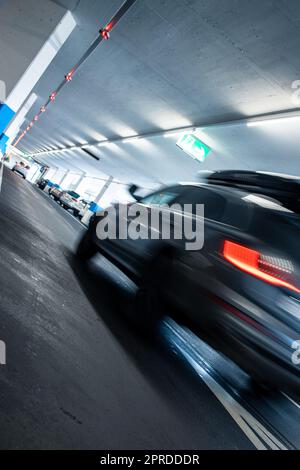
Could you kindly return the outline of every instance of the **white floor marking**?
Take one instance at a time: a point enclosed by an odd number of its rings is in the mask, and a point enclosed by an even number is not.
[[[285,444],[281,442],[253,416],[224,389],[205,369],[201,364],[202,360],[197,360],[198,353],[186,340],[180,332],[181,327],[172,321],[167,321],[166,325],[171,333],[171,341],[177,348],[190,364],[202,379],[238,425],[255,447],[260,450],[288,450]]]
[[[283,392],[281,392],[284,396],[298,408],[300,409],[300,404],[293,400],[293,399]]]

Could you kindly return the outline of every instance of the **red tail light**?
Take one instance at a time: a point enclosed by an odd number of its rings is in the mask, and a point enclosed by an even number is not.
[[[289,281],[294,270],[292,263],[289,261],[281,258],[266,256],[254,250],[233,242],[225,240],[223,248],[223,255],[225,259],[238,268],[262,280],[271,284],[287,288],[300,294],[300,290]]]

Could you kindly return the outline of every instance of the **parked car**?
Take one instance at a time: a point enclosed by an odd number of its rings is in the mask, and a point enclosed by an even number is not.
[[[142,199],[136,198],[139,207],[155,216],[162,215],[168,210],[173,228],[177,213],[163,204],[191,204],[191,209],[183,215],[183,223],[188,218],[195,224],[198,216],[195,212],[195,204],[204,204],[204,247],[193,252],[185,249],[186,238],[150,239],[114,238],[100,239],[97,235],[97,228],[107,215],[105,210],[93,216],[88,229],[81,239],[77,249],[78,257],[87,260],[99,251],[132,278],[139,287],[136,297],[135,308],[131,310],[132,320],[147,331],[151,331],[165,312],[176,312],[179,320],[189,325],[214,347],[235,361],[256,380],[296,394],[300,397],[300,365],[294,358],[300,350],[300,253],[298,245],[300,230],[300,179],[253,172],[219,172],[207,177],[204,183],[186,183],[165,188]],[[127,227],[135,217],[127,217]],[[117,221],[119,216],[119,209],[116,205]]]
[[[81,209],[79,211],[78,217],[81,219],[83,216],[85,212],[93,203],[92,201],[87,201],[83,199],[81,201],[82,205]]]
[[[62,188],[58,185],[55,185],[50,188],[49,193],[50,197],[54,197],[53,198],[56,202],[60,201],[60,198],[63,193],[63,192]]]
[[[27,178],[29,170],[30,170],[30,166],[26,165],[22,162],[18,162],[13,166],[12,171],[18,174],[24,178],[25,179]]]
[[[48,179],[41,179],[36,183],[38,187],[42,190],[44,190],[47,185],[49,181]]]
[[[60,197],[59,201],[63,208],[68,210],[68,209],[72,210],[74,215],[78,216],[80,212],[85,206],[85,205],[82,201],[79,194],[74,191],[68,190],[70,191],[63,191]]]

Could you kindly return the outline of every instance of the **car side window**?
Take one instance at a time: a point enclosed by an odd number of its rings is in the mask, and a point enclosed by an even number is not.
[[[180,187],[177,188],[172,188],[160,191],[147,196],[140,201],[142,204],[149,205],[160,205],[169,204],[173,202],[178,196],[180,192]]]
[[[179,199],[179,203],[184,204],[204,204],[204,214],[206,218],[217,221],[222,221],[225,211],[227,203],[226,199],[221,195],[214,191],[205,188],[199,187],[189,187],[186,191]],[[194,207],[193,210],[194,213]]]

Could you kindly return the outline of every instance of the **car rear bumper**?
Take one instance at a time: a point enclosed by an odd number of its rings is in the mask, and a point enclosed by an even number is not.
[[[25,179],[26,177],[26,175],[17,169],[13,169],[14,172],[17,173]]]
[[[68,209],[77,209],[70,203],[71,202],[66,200],[62,198],[61,198],[60,201],[62,204],[68,207]]]

